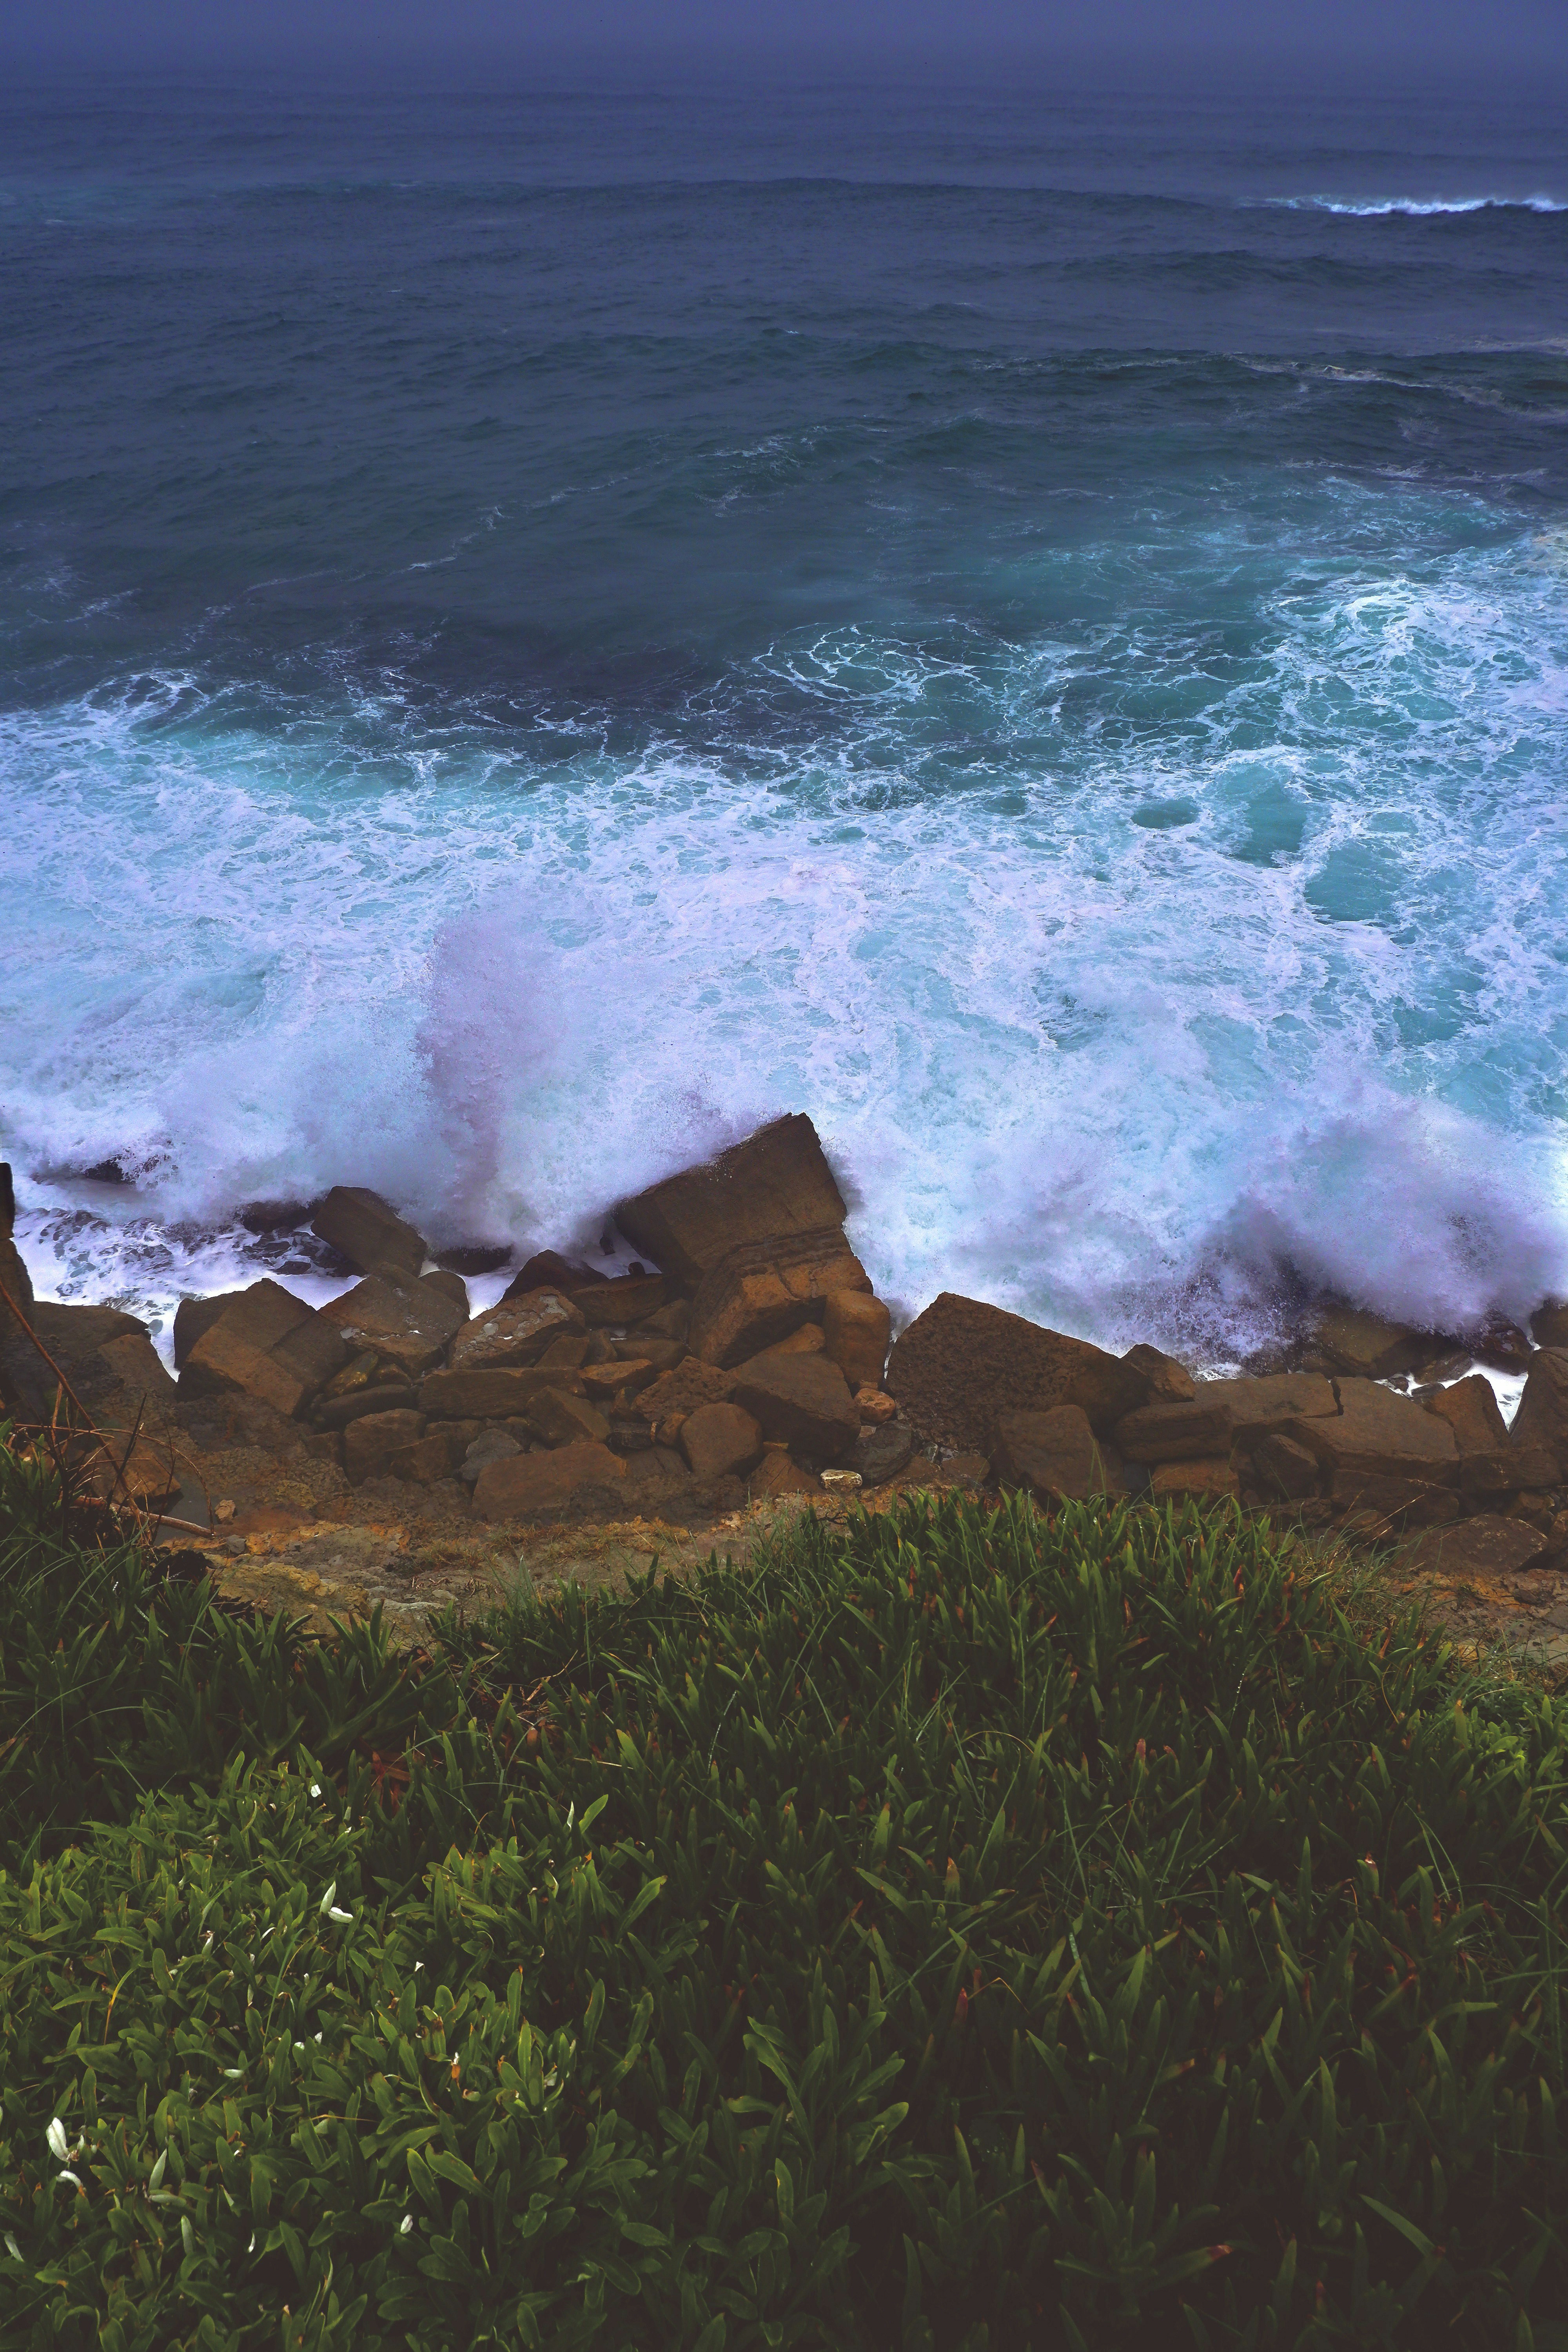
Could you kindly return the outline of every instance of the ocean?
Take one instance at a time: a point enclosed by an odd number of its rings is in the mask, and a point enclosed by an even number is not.
[[[367,89],[83,78],[0,93],[0,1153],[16,1167],[21,1241],[44,1294],[122,1302],[164,1327],[174,1297],[279,1268],[308,1291],[326,1281],[308,1247],[241,1212],[352,1181],[378,1187],[437,1241],[598,1248],[614,1199],[788,1109],[815,1118],[851,1203],[854,1244],[900,1316],[952,1287],[1114,1345],[1152,1337],[1216,1366],[1267,1342],[1289,1300],[1313,1287],[1446,1328],[1568,1288],[1568,161],[1558,95],[1313,99],[1015,86]]]

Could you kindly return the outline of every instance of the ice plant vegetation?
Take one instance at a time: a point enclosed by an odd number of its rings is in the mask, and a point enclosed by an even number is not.
[[[803,1516],[758,1563],[591,1598],[574,1589],[434,1631],[428,1655],[398,1656],[375,1622],[322,1641],[224,1607],[192,1562],[65,1548],[20,1500],[0,1541],[0,2332],[6,2347],[427,2352],[481,2343],[644,2352],[832,2346],[860,2352],[1015,2348],[1568,2346],[1563,1968],[1568,1921],[1568,1742],[1561,1701],[1470,1675],[1405,1620],[1366,1627],[1313,1553],[1236,1512],[912,1503],[834,1529]]]

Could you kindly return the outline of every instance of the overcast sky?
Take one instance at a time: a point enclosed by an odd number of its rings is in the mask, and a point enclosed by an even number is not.
[[[1568,0],[0,0],[0,50],[82,62],[220,63],[245,58],[309,57],[369,70],[414,57],[626,64],[639,58],[722,68],[763,59],[804,70],[848,65],[892,73],[952,58],[981,73],[989,65],[1115,62],[1157,69],[1164,59],[1285,74],[1302,65],[1339,72],[1366,62],[1404,76],[1568,73]]]

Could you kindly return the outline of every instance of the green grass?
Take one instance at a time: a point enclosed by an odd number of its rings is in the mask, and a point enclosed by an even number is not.
[[[397,1660],[374,1623],[324,1644],[233,1614],[140,1555],[72,1552],[14,1489],[0,1570],[0,2345],[355,2347],[1568,2347],[1568,2168],[1561,2136],[1568,1835],[1564,1709],[1538,1692],[1468,1679],[1406,1620],[1367,1638],[1306,1555],[1224,1507],[1207,1515],[916,1504],[837,1529],[803,1518],[752,1567],[534,1602],[438,1629],[431,1657]]]

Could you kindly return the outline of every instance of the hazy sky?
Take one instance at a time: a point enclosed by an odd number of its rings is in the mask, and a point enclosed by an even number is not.
[[[1309,67],[1335,75],[1367,64],[1405,76],[1568,72],[1568,0],[0,0],[0,51],[86,63],[214,63],[300,55],[374,71],[411,57],[486,58],[523,62],[656,59],[723,67],[760,58],[804,70],[851,64],[889,73],[954,58],[972,68],[1095,61],[1158,69],[1166,59],[1266,74]]]

